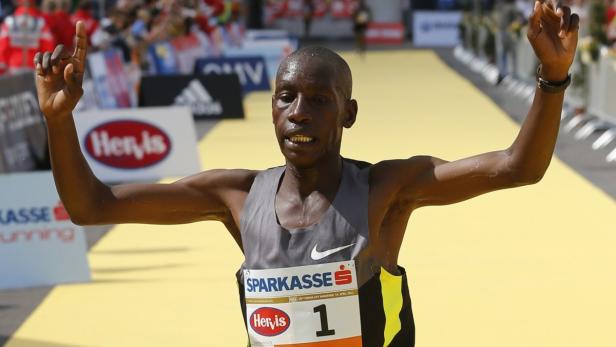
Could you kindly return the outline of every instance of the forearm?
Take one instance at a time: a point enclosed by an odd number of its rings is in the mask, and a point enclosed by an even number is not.
[[[555,146],[559,128],[564,96],[564,92],[556,93],[548,93],[537,87],[532,105],[517,137],[508,151],[510,155],[510,165],[517,178],[523,181],[527,181],[534,182],[541,178],[549,165]]]
[[[99,204],[110,192],[109,188],[98,180],[92,172],[80,149],[79,142],[73,118],[71,114],[60,116],[47,117],[47,125],[51,163],[54,178],[59,195],[74,222],[81,223],[88,220],[90,215],[96,211]]]

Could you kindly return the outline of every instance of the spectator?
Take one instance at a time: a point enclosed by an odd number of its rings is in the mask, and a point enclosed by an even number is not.
[[[580,27],[579,32],[579,36],[582,37],[586,36],[588,32],[588,22],[589,6],[586,0],[570,0],[569,3],[572,13],[578,14],[579,18],[579,25]]]
[[[54,12],[50,15],[51,22],[48,22],[52,33],[58,44],[63,44],[67,47],[72,47],[73,43],[74,29],[75,28],[71,21],[69,12],[70,10],[70,4],[69,0],[56,0],[57,5]]]
[[[194,20],[200,30],[207,34],[212,34],[215,30],[217,23],[215,18],[223,13],[225,8],[222,0],[199,0],[196,6],[196,15]]]
[[[104,49],[115,48],[119,49],[122,53],[124,61],[128,62],[131,58],[131,51],[126,40],[124,30],[126,30],[128,25],[128,14],[123,11],[116,8],[109,11],[109,16],[101,20],[101,24],[93,34],[91,38],[93,47],[104,50]]]
[[[315,10],[315,6],[312,0],[303,0],[302,14],[304,26],[304,38],[309,38],[310,34],[311,26]]]
[[[82,0],[78,5],[77,10],[72,15],[70,19],[72,26],[73,31],[78,20],[84,23],[88,37],[88,42],[91,46],[91,38],[93,34],[99,26],[98,20],[93,16],[92,10],[93,4],[92,0]]]
[[[606,12],[607,22],[608,24],[612,22],[616,16],[616,0],[607,1],[609,5]]]
[[[245,34],[243,25],[241,23],[241,19],[243,14],[243,10],[242,6],[239,2],[233,1],[230,11],[230,17],[227,23],[224,24],[224,35],[225,35],[227,44],[237,47],[241,47]]]
[[[514,0],[499,0],[495,5],[494,12],[495,18],[495,22],[498,26],[496,36],[496,55],[497,65],[499,72],[497,83],[501,82],[505,76],[510,75],[515,78],[516,74],[517,57],[516,46],[517,41],[516,37],[512,31],[512,27],[519,22],[522,16],[518,9]]]
[[[0,74],[7,72],[13,73],[21,70],[34,68],[33,59],[37,51],[53,51],[56,43],[50,29],[45,20],[42,14],[37,7],[35,0],[19,0],[17,10],[11,15],[6,17],[0,28]]]
[[[14,9],[13,2],[12,0],[0,0],[0,21],[1,23],[4,19],[6,17],[12,13]]]
[[[533,11],[534,3],[534,2],[527,0],[516,0],[516,7],[518,11],[521,15],[525,19],[530,17]],[[572,11],[573,13],[573,8]]]
[[[352,17],[353,21],[353,28],[355,36],[356,46],[359,53],[363,56],[365,52],[366,48],[366,42],[365,33],[367,29],[369,23],[371,19],[371,15],[370,10],[366,4],[364,0],[360,0],[359,4],[354,12]]]
[[[608,43],[612,46],[616,48],[616,0],[611,0],[610,5],[607,9],[606,13],[607,33]]]

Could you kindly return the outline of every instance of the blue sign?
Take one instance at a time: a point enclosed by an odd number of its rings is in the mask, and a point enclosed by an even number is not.
[[[161,75],[173,75],[179,73],[177,61],[175,55],[175,50],[169,42],[165,41],[163,42],[159,42],[154,44],[149,47],[149,54],[154,66],[155,73]]]
[[[197,60],[195,71],[198,74],[208,75],[215,74],[231,74],[235,73],[238,77],[244,94],[254,91],[269,91],[270,87],[269,76],[264,58],[260,56],[243,56],[241,57],[205,58]]]

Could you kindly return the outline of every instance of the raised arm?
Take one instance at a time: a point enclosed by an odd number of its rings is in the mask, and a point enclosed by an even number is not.
[[[393,187],[399,199],[405,200],[414,207],[449,204],[467,199],[488,192],[500,189],[535,183],[542,178],[550,162],[557,137],[564,95],[564,91],[553,93],[537,87],[532,105],[517,137],[511,146],[504,150],[487,153],[464,159],[450,162],[432,157],[415,157],[405,160],[384,162],[376,167],[375,175],[394,177],[393,182],[398,182],[399,187]],[[533,13],[530,18],[528,38],[542,66],[540,76],[556,85],[567,79],[568,71],[574,57],[577,41],[579,18],[567,6],[556,9],[552,2],[536,2]]]
[[[61,45],[57,46],[53,53],[38,53],[35,58],[36,74],[36,83],[40,107],[45,117],[47,124],[52,167],[57,189],[63,202],[73,221],[79,224],[111,224],[132,222],[137,223],[170,224],[183,223],[211,219],[233,224],[235,216],[231,216],[231,209],[238,211],[238,205],[243,199],[251,184],[255,173],[247,170],[214,170],[201,173],[170,184],[131,184],[109,187],[95,177],[81,152],[73,118],[72,112],[83,92],[81,85],[85,66],[87,38],[84,23],[78,22],[76,28],[76,46],[72,55]]]

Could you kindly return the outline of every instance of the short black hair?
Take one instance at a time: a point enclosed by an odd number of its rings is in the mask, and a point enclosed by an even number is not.
[[[307,46],[293,52],[282,61],[277,72],[277,78],[290,61],[298,60],[302,58],[317,59],[328,64],[332,68],[336,82],[336,86],[340,91],[345,99],[350,99],[352,94],[352,76],[350,68],[346,61],[339,55],[335,52],[327,48],[319,46]]]

